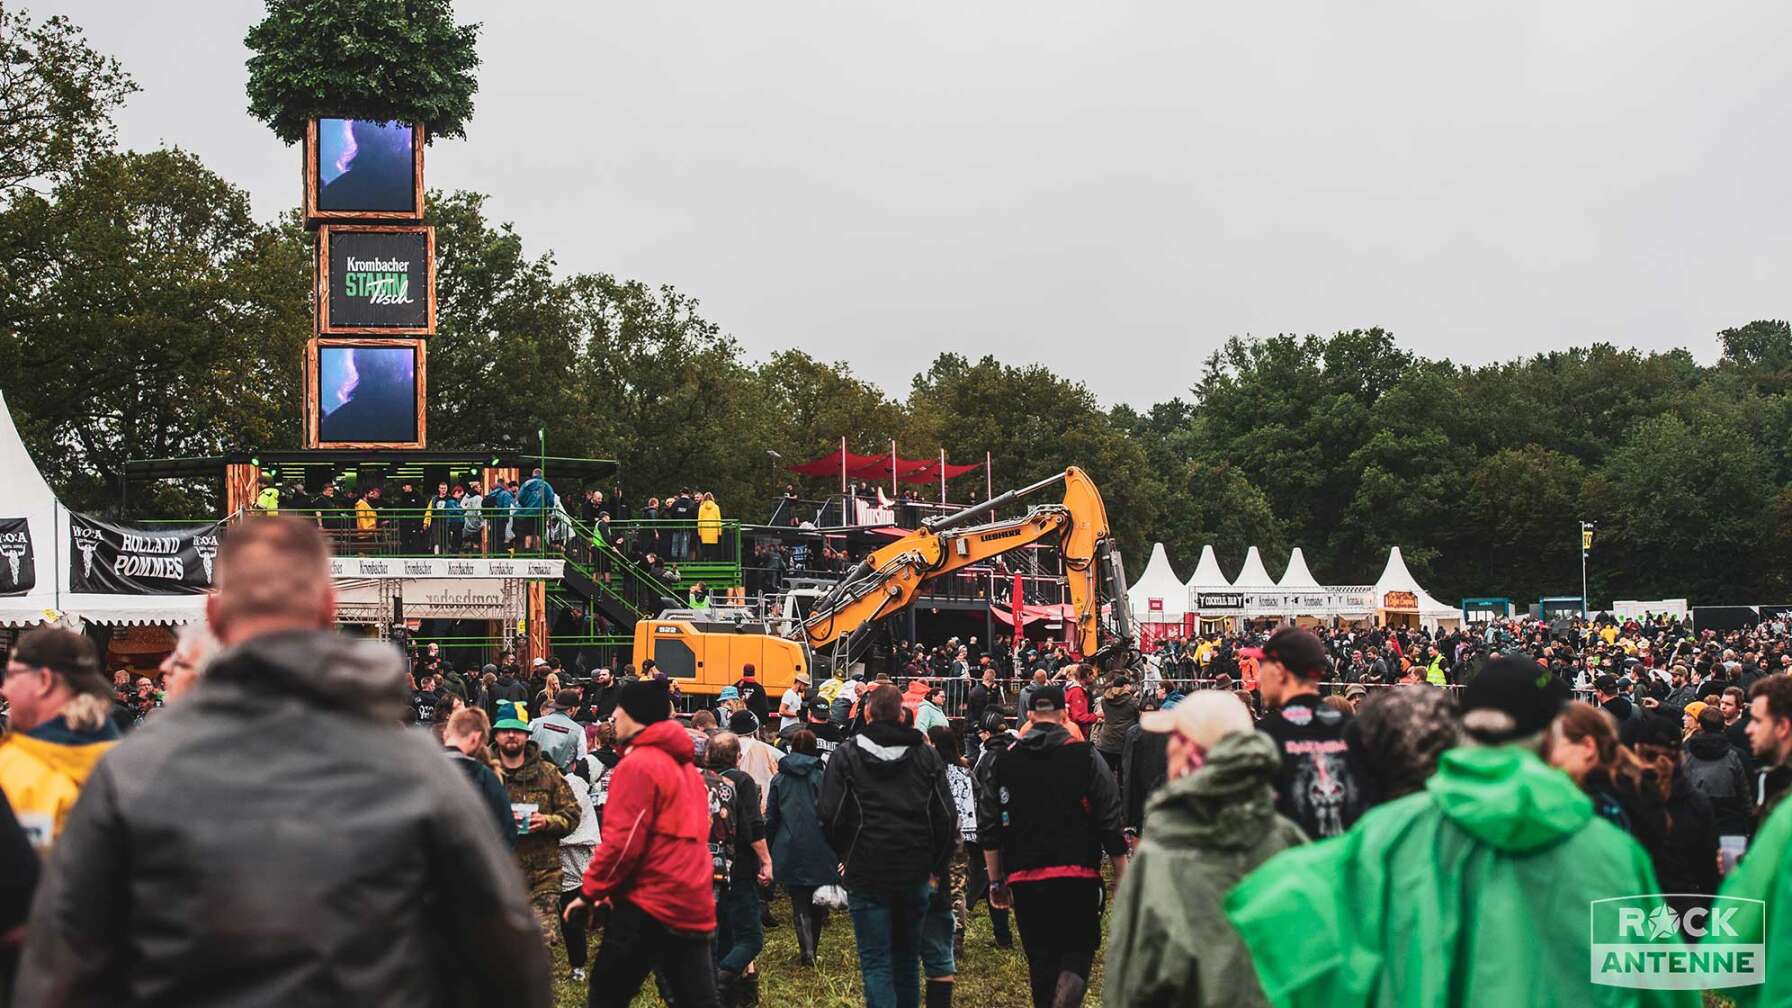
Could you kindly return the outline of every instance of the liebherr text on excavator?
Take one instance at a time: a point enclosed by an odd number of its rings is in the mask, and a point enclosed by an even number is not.
[[[800,620],[789,620],[786,634],[747,612],[670,610],[635,626],[634,661],[638,668],[649,658],[687,693],[712,694],[737,680],[744,664],[754,664],[760,681],[774,697],[790,686],[799,671],[818,669],[817,675],[850,661],[855,638],[880,620],[911,606],[926,582],[1034,543],[1052,540],[1062,558],[1074,625],[1073,644],[1084,658],[1111,667],[1134,659],[1135,628],[1127,599],[1123,560],[1114,542],[1099,489],[1081,468],[1072,466],[1061,473],[949,515],[926,520],[919,529],[872,552],[818,599]],[[979,521],[1010,503],[1063,482],[1062,502],[1032,505],[1023,517]]]

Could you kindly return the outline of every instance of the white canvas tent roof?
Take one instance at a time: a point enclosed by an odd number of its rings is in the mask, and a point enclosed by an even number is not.
[[[1253,588],[1276,587],[1276,582],[1268,574],[1257,546],[1251,546],[1248,551],[1241,571],[1232,583],[1234,588]]]
[[[1162,542],[1154,543],[1150,557],[1143,572],[1128,590],[1129,599],[1135,619],[1145,622],[1179,621],[1187,607],[1187,590],[1173,570]],[[1154,612],[1149,605],[1151,599],[1159,600],[1162,607]]]
[[[0,473],[5,473],[8,492],[0,503],[0,518],[26,518],[31,541],[37,584],[23,595],[0,595],[0,626],[25,626],[70,618],[101,624],[182,624],[203,619],[206,595],[114,595],[70,592],[69,587],[70,565],[65,561],[69,526],[66,509],[61,505],[29,455],[0,393]]]
[[[1321,587],[1309,570],[1301,548],[1296,546],[1292,551],[1287,569],[1277,587],[1284,589],[1295,590],[1320,589]]]
[[[1195,571],[1185,586],[1190,590],[1209,589],[1225,590],[1231,588],[1231,583],[1225,576],[1219,565],[1213,546],[1208,544],[1203,546]]]
[[[1459,608],[1441,603],[1426,592],[1418,583],[1405,564],[1400,548],[1396,546],[1391,548],[1387,562],[1374,587],[1375,604],[1380,606],[1387,592],[1402,591],[1411,593],[1417,598],[1420,623],[1429,626],[1435,626],[1441,621],[1453,621],[1460,622],[1462,614]]]

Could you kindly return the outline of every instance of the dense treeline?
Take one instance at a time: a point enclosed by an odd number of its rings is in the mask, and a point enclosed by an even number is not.
[[[1388,545],[1397,545],[1437,596],[1573,594],[1578,588],[1578,521],[1601,525],[1590,569],[1594,599],[1686,595],[1702,602],[1792,600],[1792,331],[1785,322],[1755,322],[1718,334],[1722,357],[1705,367],[1685,351],[1645,354],[1601,344],[1475,368],[1414,356],[1381,329],[1228,341],[1189,376],[1188,396],[1148,407],[1103,407],[1082,383],[1042,368],[945,353],[896,394],[793,349],[754,361],[687,293],[602,274],[567,274],[486,213],[482,195],[433,192],[428,216],[438,230],[440,333],[430,343],[430,432],[439,447],[530,446],[544,430],[549,455],[617,458],[631,498],[691,485],[715,491],[728,513],[754,521],[789,477],[778,464],[826,453],[845,435],[852,450],[927,455],[940,446],[957,462],[992,454],[998,491],[1075,462],[1095,474],[1136,573],[1151,540],[1163,539],[1184,577],[1206,541],[1234,571],[1248,546],[1261,545],[1273,574],[1299,544],[1322,581],[1356,584],[1374,578]],[[0,387],[40,465],[73,507],[113,509],[123,460],[297,446],[300,352],[310,328],[310,239],[293,218],[255,221],[245,194],[182,150],[114,151],[108,116],[133,87],[116,64],[90,51],[67,22],[28,23],[2,12],[0,59],[14,70],[54,67],[58,85],[44,94],[0,93]],[[141,498],[143,510],[189,515],[214,504],[204,488],[166,485]],[[965,477],[954,496],[981,494],[982,479]]]

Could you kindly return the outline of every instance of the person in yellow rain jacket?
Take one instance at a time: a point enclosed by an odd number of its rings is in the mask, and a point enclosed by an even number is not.
[[[697,530],[703,553],[710,559],[716,559],[717,547],[721,541],[722,520],[721,509],[710,492],[703,492],[697,514]]]
[[[378,507],[381,496],[381,488],[376,486],[368,489],[365,495],[355,503],[356,529],[362,532],[374,532],[379,526]]]
[[[0,784],[28,839],[41,855],[48,850],[75,803],[86,780],[101,757],[116,744],[120,735],[110,718],[110,690],[93,643],[79,633],[46,626],[29,632],[18,641],[0,688],[10,706],[10,732],[0,740]]]

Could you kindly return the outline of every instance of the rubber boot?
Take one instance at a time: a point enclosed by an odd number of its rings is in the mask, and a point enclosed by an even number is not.
[[[925,1008],[951,1008],[955,982],[927,979],[925,989]]]
[[[1052,1003],[1052,1008],[1080,1008],[1083,1002],[1087,984],[1086,978],[1070,972],[1061,972]]]
[[[810,914],[802,910],[793,911],[793,927],[799,950],[801,964],[806,967],[814,965],[816,958],[816,937],[814,931],[814,922]]]
[[[739,1008],[758,1008],[760,1003],[759,994],[759,982],[757,973],[742,974],[736,984],[736,998],[734,1004]]]
[[[738,1008],[738,1003],[740,976],[732,971],[718,970],[716,976],[717,1003],[722,1008]]]

